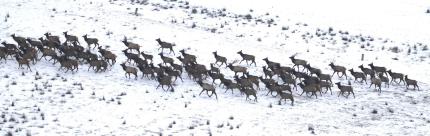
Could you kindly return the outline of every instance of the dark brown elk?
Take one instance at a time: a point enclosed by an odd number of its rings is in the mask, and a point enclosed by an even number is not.
[[[197,81],[197,83],[202,87],[202,91],[198,94],[201,95],[205,90],[207,94],[210,98],[212,95],[216,95],[215,96],[217,100],[217,95],[215,89],[216,88],[212,85],[207,83],[203,83],[201,80]],[[209,92],[211,92],[210,96],[209,93]]]
[[[389,87],[389,78],[384,76],[384,74],[383,73],[379,73],[378,76],[380,80],[381,78],[382,83],[385,83],[385,86],[388,87]]]
[[[130,62],[131,60],[135,60],[139,58],[139,54],[136,54],[127,52],[127,50],[124,50],[122,51],[127,58],[127,62]]]
[[[172,93],[174,89],[172,84],[172,80],[170,76],[167,76],[162,74],[158,75],[157,73],[157,80],[159,84],[156,89],[157,89],[161,86],[164,91],[169,91],[167,90],[171,89]],[[164,86],[168,86],[167,87],[165,90]]]
[[[257,89],[260,90],[259,85],[259,77],[254,75],[249,74],[249,72],[246,72],[245,75],[246,75],[246,79],[247,79],[253,83],[255,86],[256,84]]]
[[[50,40],[45,40],[41,37],[39,38],[38,38],[44,47],[51,49],[55,49],[59,44],[55,43],[57,42],[48,41]]]
[[[400,73],[396,73],[391,71],[391,70],[386,71],[388,72],[388,73],[391,77],[391,82],[390,83],[394,82],[393,81],[397,83],[398,84],[400,84],[403,80],[404,85],[405,83],[404,78],[404,74]],[[397,79],[399,79],[399,82],[394,81]]]
[[[303,92],[299,95],[301,96],[304,92],[305,93],[308,95],[308,93],[312,93],[311,94],[310,96],[315,95],[316,99],[317,97],[317,96],[316,92],[319,91],[319,88],[315,85],[314,84],[308,85],[305,86],[303,83],[298,83],[300,84],[296,84],[298,85],[302,88]]]
[[[279,102],[281,103],[283,99],[286,103],[287,98],[288,99],[291,100],[291,106],[294,106],[294,99],[292,93],[288,92],[284,92],[280,91],[277,93],[280,95],[280,99]]]
[[[25,45],[28,43],[26,43],[26,39],[23,37],[17,36],[14,34],[12,34],[11,37],[12,37],[14,41],[18,43],[18,45],[22,45],[20,46]]]
[[[321,81],[320,84],[321,89],[324,88],[326,88],[326,91],[323,93],[327,93],[328,91],[329,89],[332,95],[332,88],[331,90],[332,84],[332,83],[324,81]]]
[[[181,51],[180,49],[180,52],[184,58],[185,59],[189,59],[189,61],[196,62],[196,56],[195,55],[187,54],[183,48]]]
[[[291,56],[289,57],[294,65],[293,68],[297,66],[298,71],[299,70],[299,66],[302,66],[304,71],[305,67],[304,67],[307,63],[307,61],[306,60],[296,59],[295,58],[294,54],[293,56]]]
[[[348,94],[348,95],[344,97],[348,97],[352,92],[354,99],[355,97],[355,93],[354,95],[353,88],[350,86],[345,86],[340,84],[340,82],[336,82],[338,83],[335,83],[338,87],[340,90],[339,95],[338,93],[338,97],[342,94],[343,96],[346,91]]]
[[[321,73],[317,75],[318,77],[318,79],[319,77],[321,81],[326,81],[332,83],[331,76],[327,74],[323,74]]]
[[[216,51],[214,52],[213,53],[213,54],[215,58],[216,62],[215,60],[215,64],[218,64],[219,62],[222,63],[218,66],[222,66],[222,64],[225,64],[227,67],[227,58],[219,55],[218,56],[217,51]]]
[[[215,67],[213,63],[210,63],[210,71],[214,73],[220,74],[220,72],[219,68]]]
[[[28,43],[30,43],[31,46],[37,48],[41,53],[43,49],[43,45],[42,42],[35,40],[33,40],[29,38],[26,39]]]
[[[39,60],[42,60],[40,59],[45,58],[45,60],[47,60],[46,57],[48,56],[52,58],[49,60],[48,61],[52,60],[53,58],[54,60],[56,56],[57,58],[57,53],[53,50],[52,49],[44,48],[42,51],[42,55]],[[55,64],[55,59],[54,61]]]
[[[239,72],[243,74],[244,76],[247,71],[247,68],[246,67],[238,66],[234,66],[231,64],[230,64],[226,67],[229,67],[231,71],[232,70],[235,74],[236,76],[238,72],[239,74]]]
[[[277,68],[281,67],[280,63],[274,62],[269,60],[267,56],[266,58],[263,59],[266,63],[268,67],[273,67]]]
[[[64,72],[68,72],[70,69],[73,73],[75,69],[77,72],[79,68],[78,67],[78,61],[70,59],[69,59],[65,56],[61,56],[57,58],[58,62],[60,63],[60,67],[59,70],[63,68],[66,68],[66,71]]]
[[[261,67],[263,68],[263,72],[266,79],[268,76],[271,80],[272,78],[273,77],[275,73],[274,72],[269,70],[269,69],[266,68],[266,66]]]
[[[246,61],[247,65],[250,60],[252,62],[248,65],[252,65],[254,62],[255,67],[256,66],[255,57],[254,55],[251,55],[243,53],[241,49],[239,52],[236,53],[239,54],[242,58],[242,59],[239,63],[239,64],[244,61]]]
[[[369,88],[373,85],[376,87],[374,88],[378,87],[379,89],[380,94],[381,92],[381,86],[382,82],[381,79],[376,78],[375,75],[371,75],[371,83],[369,87]]]
[[[15,55],[15,59],[16,59],[19,65],[19,68],[22,68],[22,65],[27,65],[27,70],[28,68],[31,72],[32,71],[30,67],[30,61],[29,60],[22,57],[20,57],[17,55]]]
[[[99,51],[98,51],[104,58],[109,64],[109,60],[111,61],[110,65],[113,66],[111,65],[115,64],[117,56],[113,53],[112,52],[105,49],[103,49],[100,47],[98,47]]]
[[[155,75],[153,69],[149,67],[146,67],[142,65],[138,65],[139,70],[142,72],[142,78],[145,77],[149,78],[147,79],[151,79],[155,78]]]
[[[308,70],[310,74],[311,75],[315,74],[316,75],[323,73],[322,72],[320,69],[312,67],[311,66],[310,64],[307,64],[303,66],[307,69],[308,69]]]
[[[130,74],[131,74],[135,75],[135,79],[137,79],[137,69],[133,67],[127,66],[126,67],[125,63],[122,63],[120,64],[122,68],[125,72],[125,74],[126,78],[128,73],[128,77],[131,78]]]
[[[254,101],[257,102],[258,102],[256,94],[257,93],[256,90],[255,90],[251,88],[240,88],[241,93],[244,93],[246,96],[246,100],[249,100],[247,99],[252,100],[248,97],[252,95],[253,97],[254,95]]]
[[[374,71],[368,68],[364,68],[364,67],[365,66],[362,65],[358,66],[366,76],[366,78],[368,74],[370,76],[375,74]]]
[[[333,71],[332,78],[336,72],[339,77],[341,77],[342,77],[345,76],[347,80],[346,69],[346,68],[342,66],[334,65],[334,64],[332,61],[329,65],[332,69],[334,72]],[[339,75],[339,73],[342,73],[342,75],[340,76]]]
[[[362,81],[366,81],[365,82],[367,85],[366,77],[364,73],[360,72],[356,72],[352,69],[347,70],[350,71],[351,75],[354,75],[352,76],[356,79],[353,81],[357,81],[357,79],[361,79],[361,83]]]
[[[80,44],[80,43],[77,36],[71,35],[70,36],[66,30],[64,33],[63,31],[64,36],[66,40],[65,43],[69,42],[70,43],[76,43]]]
[[[146,60],[148,60],[146,61],[150,60],[152,64],[153,60],[153,55],[147,54],[143,52],[141,52],[142,57]]]
[[[220,73],[215,73],[211,71],[209,71],[207,72],[210,77],[211,77],[213,81],[212,84],[216,83],[215,82],[215,80],[218,80],[216,79],[221,80],[221,78],[224,78],[224,75]]]
[[[280,76],[282,80],[284,83],[284,84],[293,85],[296,90],[297,90],[296,80],[292,77],[293,76],[287,73],[282,73],[284,74],[280,74],[282,75]]]
[[[157,54],[160,56],[164,64],[165,65],[174,63],[174,62],[173,58],[167,57],[165,56],[161,53]]]
[[[83,37],[85,42],[87,43],[89,49],[90,47],[91,49],[91,45],[94,45],[93,49],[97,47],[97,46],[100,47],[99,42],[98,44],[98,39],[96,38],[88,38],[88,35],[86,34],[81,37]]]
[[[163,50],[160,52],[163,52],[165,48],[166,49],[169,49],[170,51],[169,53],[173,52],[174,55],[175,53],[173,49],[173,46],[177,46],[173,43],[172,43],[161,41],[161,39],[159,38],[156,39],[157,43],[161,46],[160,47],[159,49]]]
[[[17,51],[18,49],[16,45],[14,44],[9,44],[4,41],[1,43],[7,50],[13,50]]]
[[[388,75],[385,67],[375,66],[374,67],[373,63],[371,63],[367,65],[370,66],[373,71],[375,71],[375,73],[381,73],[386,74],[387,77]]]
[[[140,45],[138,44],[127,41],[127,39],[125,36],[124,39],[122,42],[123,42],[126,47],[127,45],[128,50],[132,50],[133,49],[138,51],[139,53],[140,51]]]
[[[4,48],[0,47],[0,60],[3,59],[6,61],[7,53],[6,52],[6,48],[2,47]]]
[[[408,89],[408,87],[412,85],[413,87],[414,85],[414,90],[416,87],[419,91],[419,86],[417,85],[417,81],[412,79],[410,79],[409,80],[408,75],[405,75],[406,88]]]
[[[54,42],[59,45],[61,44],[59,36],[53,36],[49,33],[45,33],[44,35],[45,35],[47,40],[53,42]]]
[[[248,79],[246,79],[238,78],[238,76],[234,76],[235,81],[242,87],[240,88],[252,88],[253,90],[253,85],[252,81],[251,81]]]

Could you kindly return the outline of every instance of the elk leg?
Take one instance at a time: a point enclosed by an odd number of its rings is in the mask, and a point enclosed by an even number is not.
[[[199,94],[199,96],[204,92],[204,88]]]

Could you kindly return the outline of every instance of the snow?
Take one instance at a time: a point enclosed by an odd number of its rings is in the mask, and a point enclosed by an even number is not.
[[[374,1],[366,0],[337,0],[269,1],[188,0],[192,8],[214,10],[225,8],[229,14],[225,17],[211,18],[204,14],[191,14],[191,9],[177,8],[182,3],[153,0],[143,4],[133,4],[125,0],[112,1],[104,0],[87,1],[83,0],[1,0],[0,5],[0,16],[5,17],[8,13],[10,17],[0,23],[0,40],[15,43],[9,35],[15,33],[21,36],[36,38],[41,37],[47,31],[64,39],[61,32],[66,31],[79,37],[81,43],[85,44],[81,36],[85,34],[99,39],[101,44],[118,55],[117,63],[106,72],[98,73],[87,71],[88,64],[81,65],[79,71],[75,73],[58,70],[59,65],[43,60],[32,66],[33,72],[19,68],[15,60],[0,61],[0,111],[7,121],[0,120],[0,136],[10,132],[17,135],[29,134],[34,135],[191,135],[294,135],[312,135],[311,128],[316,135],[429,135],[430,110],[429,105],[430,63],[430,52],[421,50],[430,41],[429,34],[430,15],[424,13],[430,2],[415,0]],[[179,50],[184,49],[197,56],[197,61],[208,66],[214,60],[212,52],[217,51],[232,62],[241,58],[236,52],[240,50],[256,56],[257,66],[248,66],[251,74],[262,75],[261,67],[265,65],[263,58],[267,57],[271,60],[287,66],[292,66],[289,56],[296,54],[298,58],[307,60],[311,65],[322,69],[324,73],[331,74],[332,70],[327,66],[330,62],[357,70],[359,65],[372,63],[379,66],[385,66],[394,71],[404,73],[419,81],[420,91],[407,89],[402,85],[383,86],[381,95],[364,83],[353,82],[355,97],[338,97],[338,87],[333,87],[333,95],[324,94],[317,99],[299,95],[302,91],[293,91],[295,105],[286,104],[278,105],[279,98],[264,95],[268,92],[264,89],[258,91],[258,102],[245,101],[245,96],[240,95],[238,91],[224,93],[225,88],[217,87],[218,101],[203,94],[199,96],[201,88],[194,82],[186,77],[184,82],[179,81],[175,82],[175,92],[165,92],[160,89],[155,89],[157,82],[146,79],[127,79],[118,63],[125,61],[125,56],[120,52],[126,47],[120,42],[124,36],[141,45],[144,51],[155,56],[155,64],[159,63],[157,38],[177,44],[174,48],[176,53],[168,56],[179,56]],[[348,31],[350,35],[342,36],[372,36],[374,41],[343,43],[339,33],[331,40],[305,36],[303,41],[303,34],[309,33],[314,35],[317,28],[327,31],[329,27],[333,27],[334,31]],[[243,15],[250,14],[263,20],[273,19],[277,25],[250,22],[232,17],[238,14]],[[222,66],[221,71],[231,79],[234,73]],[[393,53],[387,49],[398,46],[400,53]],[[348,80],[340,79],[335,76],[333,80],[347,84]],[[175,8],[159,9],[160,6],[171,5]],[[133,15],[135,8],[139,8],[139,16]],[[37,70],[42,79],[35,80]],[[282,26],[288,26],[288,30],[281,30]],[[366,55],[364,61],[360,60],[362,54]],[[217,28],[214,34],[209,30],[213,28]],[[348,71],[348,79],[353,78]],[[411,54],[406,52],[412,47]],[[27,119],[21,118],[24,113]],[[9,120],[13,117],[17,122]],[[194,22],[196,27],[191,27]]]

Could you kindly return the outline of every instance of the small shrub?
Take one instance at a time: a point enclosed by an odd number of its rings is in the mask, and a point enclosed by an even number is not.
[[[396,46],[389,49],[389,50],[394,53],[396,53],[400,52],[399,48]]]
[[[192,9],[191,13],[194,14],[196,14],[198,12],[197,9]]]
[[[373,114],[377,114],[378,113],[376,109],[374,109],[370,112]]]

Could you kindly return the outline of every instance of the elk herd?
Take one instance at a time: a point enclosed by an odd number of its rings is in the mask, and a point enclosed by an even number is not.
[[[192,80],[202,88],[200,95],[205,91],[210,98],[213,94],[217,98],[216,88],[224,87],[225,93],[230,90],[232,94],[236,90],[246,95],[246,100],[252,100],[257,102],[257,93],[267,89],[266,97],[269,94],[275,97],[279,96],[279,102],[289,99],[292,106],[294,103],[293,90],[297,91],[301,90],[300,96],[305,94],[309,97],[315,96],[315,98],[329,91],[331,95],[333,85],[332,78],[336,73],[340,79],[344,77],[348,80],[347,67],[336,65],[333,62],[327,65],[333,70],[332,74],[323,73],[321,69],[311,66],[309,62],[305,60],[295,58],[295,54],[289,58],[294,66],[290,67],[281,65],[279,62],[270,61],[267,57],[262,60],[267,64],[262,67],[262,75],[251,75],[248,65],[257,67],[256,58],[254,55],[244,53],[241,49],[237,53],[242,59],[228,63],[228,58],[221,55],[216,51],[212,52],[215,61],[207,66],[197,62],[197,56],[187,53],[185,49],[179,50],[180,55],[176,56],[173,48],[177,45],[173,43],[163,41],[159,38],[154,40],[159,44],[158,55],[162,61],[158,64],[154,64],[154,56],[141,50],[140,45],[129,41],[125,36],[122,42],[126,47],[122,52],[127,59],[126,61],[120,64],[125,73],[125,77],[137,79],[139,75],[144,78],[158,82],[157,90],[160,86],[165,91],[174,91],[174,84],[178,78],[183,81],[182,75],[186,75],[191,80]],[[82,36],[87,45],[87,48],[83,47],[79,41],[78,37],[70,34],[67,32],[63,32],[65,41],[61,44],[60,37],[45,33],[44,36],[36,39],[17,36],[13,33],[11,37],[18,44],[2,42],[2,48],[0,45],[0,60],[6,60],[10,57],[15,59],[18,62],[19,68],[26,68],[31,71],[31,63],[35,64],[43,58],[47,61],[51,61],[54,65],[58,62],[60,66],[59,70],[71,71],[74,72],[78,71],[80,64],[88,64],[88,71],[91,69],[97,72],[102,72],[113,66],[116,62],[117,55],[99,45],[99,40],[96,38],[89,38],[86,34]],[[356,82],[370,83],[370,87],[374,86],[381,93],[383,83],[387,88],[391,83],[404,84],[407,89],[411,86],[415,89],[419,89],[416,80],[409,79],[408,76],[401,73],[396,73],[384,67],[376,66],[371,62],[368,69],[364,65],[357,66],[362,71],[357,71],[352,68],[348,70]],[[338,97],[341,95],[348,97],[351,93],[355,99],[354,88],[349,84],[347,85],[336,82],[335,84],[339,90]],[[230,71],[235,74],[230,76],[220,71],[227,71]],[[245,61],[247,66],[238,65]],[[261,82],[264,86],[260,86]],[[176,59],[179,63],[175,62]]]

